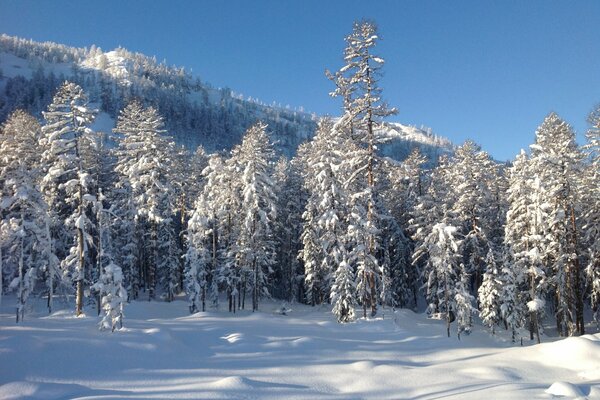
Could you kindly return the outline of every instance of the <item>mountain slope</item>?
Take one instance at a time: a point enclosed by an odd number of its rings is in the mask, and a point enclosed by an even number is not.
[[[39,117],[51,100],[56,88],[66,79],[76,82],[83,87],[92,102],[102,113],[95,128],[110,131],[120,109],[132,98],[139,98],[146,104],[155,106],[164,117],[168,129],[177,142],[192,149],[201,144],[209,151],[227,150],[239,143],[245,130],[259,119],[268,124],[271,138],[280,152],[289,156],[293,155],[299,144],[313,136],[316,126],[316,116],[304,112],[244,99],[227,88],[215,88],[193,76],[182,68],[170,67],[140,53],[133,53],[121,48],[106,52],[94,46],[90,48],[74,48],[50,42],[36,42],[0,34],[0,122],[4,121],[11,112],[18,108],[22,108]],[[433,161],[440,154],[452,151],[453,145],[446,139],[433,135],[430,131],[392,123],[381,133],[389,139],[381,148],[384,155],[400,160],[406,157],[414,147],[418,147]]]

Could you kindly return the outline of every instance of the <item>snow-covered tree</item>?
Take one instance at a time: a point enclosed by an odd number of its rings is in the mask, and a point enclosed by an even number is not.
[[[243,297],[241,270],[236,258],[236,246],[239,233],[238,227],[241,204],[240,178],[237,163],[235,157],[225,160],[219,154],[213,154],[208,160],[208,165],[203,172],[205,180],[201,197],[202,201],[196,203],[196,213],[200,213],[208,219],[210,234],[209,246],[210,252],[210,267],[211,273],[210,288],[211,304],[218,305],[218,293],[220,286],[225,291],[230,312],[235,312],[236,307],[242,307]]]
[[[445,317],[447,324],[447,333],[450,337],[450,325],[457,312],[457,300],[460,300],[462,318],[466,316],[466,304],[471,300],[465,295],[464,284],[465,271],[459,262],[461,241],[456,239],[457,228],[442,222],[436,224],[432,227],[431,232],[417,250],[415,254],[417,261],[420,256],[426,255],[427,259],[425,267],[428,308],[429,313],[442,313]],[[465,326],[463,319],[462,325]]]
[[[469,288],[470,284],[469,283],[470,277],[465,266],[461,262],[458,272],[459,279],[456,285],[454,299],[456,311],[457,333],[459,340],[462,333],[470,334],[472,327],[472,316],[476,311],[474,304],[475,298],[471,294]]]
[[[236,246],[236,258],[241,268],[243,275],[250,287],[252,295],[252,311],[258,310],[259,299],[264,295],[269,295],[267,284],[267,277],[272,271],[275,252],[272,232],[277,213],[275,189],[272,178],[273,160],[274,155],[272,146],[266,133],[266,125],[258,122],[248,130],[237,153],[237,162],[243,168],[241,172],[240,186],[244,207],[240,216],[242,220]]]
[[[99,324],[100,330],[110,330],[114,332],[115,329],[123,327],[124,308],[124,304],[127,300],[127,292],[123,284],[123,275],[120,267],[111,261],[108,265],[104,266],[99,282],[95,285],[95,289],[101,293],[101,303],[102,309],[105,313]]]
[[[212,228],[215,222],[210,220],[211,215],[209,206],[203,195],[196,202],[196,206],[188,223],[187,234],[186,236],[187,240],[186,267],[184,272],[185,278],[185,286],[189,301],[189,308],[191,313],[206,310],[206,301],[208,285],[208,278],[212,263],[211,252],[213,245],[212,241],[213,237]],[[217,280],[213,270],[213,280]]]
[[[290,301],[300,300],[299,298],[303,275],[301,269],[301,263],[298,256],[301,246],[300,240],[302,233],[303,221],[302,216],[308,196],[307,191],[303,186],[300,163],[298,159],[288,160],[282,156],[278,161],[275,168],[275,185],[278,190],[278,212],[275,239],[277,243],[277,263],[279,267],[276,271],[274,282],[273,296]]]
[[[546,228],[549,218],[543,197],[543,188],[539,178],[533,172],[531,163],[524,151],[520,152],[509,171],[509,181],[508,196],[509,208],[507,214],[505,231],[506,261],[513,271],[508,276],[516,278],[512,283],[520,287],[520,279],[524,279],[523,286],[518,295],[514,293],[503,302],[509,301],[505,308],[509,307],[516,297],[522,297],[522,301],[526,304],[537,305],[543,304],[548,291],[548,278],[542,252],[546,245]],[[529,307],[528,316],[528,325],[531,340],[536,336],[539,343],[540,324],[544,311],[541,307]],[[513,318],[517,321],[521,318]]]
[[[91,199],[90,189],[91,177],[84,168],[81,150],[85,141],[89,141],[93,134],[89,126],[95,118],[95,111],[88,107],[87,98],[81,87],[71,82],[65,82],[57,92],[44,115],[45,124],[42,128],[43,137],[40,142],[44,148],[43,159],[46,174],[42,180],[42,189],[51,210],[56,211],[54,222],[55,229],[59,218],[65,218],[65,224],[69,230],[74,231],[74,239],[67,243],[68,252],[62,261],[63,268],[73,272],[72,277],[76,284],[76,315],[83,314],[83,303],[88,247],[94,244],[90,232],[92,223],[86,215],[86,209]]]
[[[475,293],[480,283],[484,270],[484,260],[491,246],[492,227],[497,221],[492,212],[498,207],[494,204],[499,199],[493,198],[492,189],[496,184],[498,173],[497,168],[488,154],[482,151],[478,145],[471,141],[466,141],[463,145],[459,146],[452,158],[447,185],[453,193],[453,198],[457,200],[449,205],[452,220],[463,237],[463,260],[467,273],[473,277],[472,286]]]
[[[600,138],[600,105],[589,115],[589,122],[591,127],[586,134],[587,138],[587,142],[583,147],[588,157],[587,162],[587,166],[584,171],[582,182],[583,212],[583,218],[582,229],[584,233],[583,241],[585,245],[585,251],[587,258],[586,274],[590,287],[592,308],[594,312],[594,320],[600,325],[600,183]]]
[[[348,202],[343,184],[344,178],[342,174],[344,152],[343,141],[340,134],[329,120],[322,120],[319,125],[316,135],[310,145],[310,150],[305,163],[305,187],[309,194],[306,210],[304,216],[304,249],[302,253],[305,264],[305,284],[307,289],[308,301],[315,304],[328,300],[334,274],[342,261],[347,262],[345,237],[347,229],[347,222],[345,216]],[[351,294],[344,294],[345,298]]]
[[[2,218],[0,222],[0,248],[6,248],[0,255],[0,286],[3,286],[4,279],[8,279],[17,291],[17,322],[23,319],[27,298],[33,289],[38,276],[44,277],[48,284],[49,310],[51,306],[52,291],[54,284],[53,280],[59,276],[58,261],[52,249],[48,229],[47,206],[40,191],[39,182],[41,177],[40,164],[40,153],[38,142],[41,133],[39,124],[36,119],[22,111],[15,111],[1,128],[0,145],[0,175],[2,184],[1,191],[0,211]],[[12,273],[4,267],[9,262],[17,266],[17,270]],[[0,298],[3,293],[0,288]]]
[[[581,239],[580,218],[580,188],[579,179],[582,174],[582,156],[575,142],[575,134],[568,124],[559,118],[555,113],[550,113],[536,131],[536,141],[532,147],[531,168],[540,183],[540,202],[539,207],[545,209],[548,218],[546,222],[548,226],[545,232],[546,241],[541,248],[541,258],[551,272],[551,284],[555,293],[557,330],[562,335],[584,334],[583,310],[583,281],[579,243]]]
[[[331,291],[331,301],[333,305],[333,312],[339,322],[343,323],[353,321],[355,317],[356,297],[355,276],[352,268],[345,259],[341,259],[336,269],[334,275],[334,282]]]
[[[502,273],[493,250],[489,249],[485,260],[486,270],[484,274],[482,283],[478,290],[479,310],[479,314],[483,323],[491,329],[493,334],[495,331],[495,326],[502,320],[501,300],[503,284],[505,284],[502,280]]]
[[[98,230],[97,253],[97,262],[100,270],[100,274],[97,281],[91,288],[98,293],[100,297],[100,307],[104,314],[99,324],[100,330],[110,330],[114,332],[115,328],[123,328],[124,305],[127,300],[127,292],[124,286],[124,276],[121,267],[114,262],[113,251],[114,248],[112,240],[114,232],[116,215],[112,208],[106,209],[104,207],[105,197],[100,189],[94,207],[96,211]]]
[[[157,284],[161,276],[165,277],[167,297],[172,295],[171,276],[170,271],[179,268],[178,254],[173,250],[177,247],[172,244],[176,239],[173,229],[173,194],[170,176],[174,144],[171,139],[163,135],[163,119],[153,107],[144,108],[138,101],[132,101],[120,114],[114,131],[119,135],[118,160],[115,168],[125,182],[122,187],[131,187],[131,201],[135,207],[137,234],[143,234],[139,238],[140,253],[146,256],[139,259],[141,273],[145,279],[145,284],[149,291],[149,300],[154,299]]]
[[[362,291],[363,313],[366,318],[366,307],[370,306],[372,315],[376,313],[379,296],[377,282],[380,277],[381,270],[377,258],[377,254],[380,244],[378,216],[382,213],[379,207],[377,185],[375,177],[377,165],[376,144],[378,140],[376,133],[382,118],[395,113],[381,98],[381,89],[378,84],[384,60],[373,53],[373,49],[378,40],[377,29],[374,23],[366,21],[354,23],[352,33],[345,38],[347,44],[344,53],[345,65],[334,74],[327,73],[336,85],[336,90],[330,93],[334,96],[342,96],[344,101],[344,115],[336,124],[339,131],[347,131],[351,138],[363,149],[348,154],[356,171],[353,177],[355,190],[349,194],[352,198],[353,212],[352,233],[355,239],[366,240],[355,245],[365,257],[349,257],[359,263],[361,272],[357,274],[357,290]]]

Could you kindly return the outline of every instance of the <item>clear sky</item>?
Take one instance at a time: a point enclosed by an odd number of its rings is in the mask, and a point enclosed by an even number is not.
[[[533,141],[535,129],[549,112],[555,111],[576,129],[580,142],[587,127],[586,116],[600,100],[600,1],[519,1],[403,1],[399,0],[355,1],[302,0],[171,1],[62,1],[0,0],[0,32],[41,41],[53,41],[79,47],[95,44],[107,52],[120,45],[130,50],[155,56],[171,65],[183,66],[214,86],[228,86],[236,92],[270,103],[274,101],[320,114],[336,115],[340,109],[340,102],[327,96],[334,86],[324,77],[324,69],[337,70],[342,64],[343,37],[351,31],[353,21],[368,18],[378,23],[381,39],[376,52],[386,60],[384,77],[381,82],[385,99],[400,111],[392,120],[408,124],[428,126],[459,144],[470,137],[499,160],[510,159]]]

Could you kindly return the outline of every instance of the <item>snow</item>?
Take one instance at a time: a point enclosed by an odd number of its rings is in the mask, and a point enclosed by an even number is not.
[[[296,304],[287,316],[279,314],[281,303],[265,302],[260,312],[241,311],[234,315],[222,310],[187,315],[187,302],[179,299],[171,303],[138,301],[126,306],[125,328],[113,333],[99,331],[91,308],[85,318],[74,318],[71,310],[60,310],[48,316],[43,313],[43,300],[39,299],[22,324],[15,325],[12,305],[17,299],[6,297],[0,310],[0,399],[65,399],[99,398],[110,399],[145,398],[261,399],[436,398],[461,399],[541,399],[563,396],[567,398],[600,398],[600,333],[532,346],[526,339],[525,346],[513,345],[504,336],[492,337],[480,324],[475,327],[472,334],[461,339],[445,337],[445,323],[407,310],[382,310],[379,318],[338,325],[328,307],[312,307]]]
[[[567,382],[556,382],[551,385],[551,387],[546,390],[546,393],[550,394],[557,397],[581,398],[585,398],[583,394],[579,388],[571,383]]]
[[[537,298],[528,302],[527,303],[528,310],[531,312],[534,312],[543,310],[545,305],[545,301],[542,299]]]
[[[57,76],[61,74],[67,76],[72,74],[72,64],[68,63],[51,63],[39,60],[31,61],[18,57],[11,53],[0,51],[0,69],[2,69],[2,73],[5,78],[12,78],[18,76],[22,76],[30,80],[37,67],[41,65],[46,73],[54,72]]]
[[[113,128],[115,127],[115,121],[110,115],[105,112],[99,112],[96,116],[94,122],[90,126],[93,131],[98,132],[111,133]],[[93,108],[99,108],[99,105],[93,104],[89,104],[95,106]]]
[[[92,56],[82,62],[81,66],[85,68],[94,69],[101,71],[116,79],[123,84],[127,85],[131,84],[129,70],[131,69],[130,62],[124,57],[120,55],[118,51],[116,50]]]
[[[29,79],[31,78],[33,71],[27,60],[18,57],[10,53],[0,52],[0,67],[5,78],[10,78],[21,75]]]

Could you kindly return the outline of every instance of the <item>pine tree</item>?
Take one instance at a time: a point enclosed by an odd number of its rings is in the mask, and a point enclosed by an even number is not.
[[[470,294],[469,285],[470,277],[465,266],[461,262],[458,273],[459,278],[456,284],[454,299],[456,310],[457,332],[459,340],[462,333],[470,334],[472,327],[472,315],[475,313],[476,309],[473,305],[475,298]]]
[[[282,156],[278,161],[275,168],[275,185],[278,190],[278,212],[275,239],[277,243],[277,263],[280,267],[274,281],[273,296],[291,301],[298,300],[299,288],[303,274],[300,270],[300,261],[298,256],[301,246],[300,239],[302,232],[302,215],[308,195],[306,190],[302,186],[302,180],[298,159],[289,161]]]
[[[211,262],[212,232],[211,227],[213,223],[206,214],[209,209],[203,197],[197,200],[196,205],[188,224],[187,241],[186,266],[185,273],[185,282],[186,292],[188,296],[190,313],[194,313],[206,310],[206,301],[208,282],[208,277]],[[218,279],[214,275],[213,270],[213,280]]]
[[[600,182],[600,107],[597,107],[590,115],[588,119],[591,127],[586,134],[587,138],[587,143],[583,146],[588,156],[587,163],[587,167],[584,172],[582,185],[583,209],[583,217],[582,230],[584,233],[583,242],[587,250],[587,259],[586,274],[590,285],[592,309],[594,312],[594,320],[600,325],[600,185],[597,183]]]
[[[305,214],[304,239],[306,240],[303,255],[307,272],[305,276],[305,283],[307,287],[308,300],[314,305],[330,299],[330,292],[334,273],[342,261],[347,262],[345,236],[347,229],[347,222],[345,216],[348,202],[343,184],[344,179],[342,175],[343,161],[343,145],[342,138],[329,120],[323,120],[319,124],[316,136],[311,143],[309,154],[305,162],[305,188],[310,193]]]
[[[206,215],[210,224],[210,251],[212,278],[210,284],[211,302],[216,305],[219,297],[214,295],[218,290],[220,284],[224,288],[228,301],[229,312],[235,312],[236,306],[241,308],[245,293],[242,289],[242,279],[240,267],[236,259],[237,239],[239,232],[238,226],[239,220],[238,216],[241,211],[241,198],[239,172],[235,156],[225,161],[219,154],[213,154],[208,161],[208,165],[204,171],[205,181],[202,196],[203,200],[201,208]],[[234,149],[234,154],[239,149]]]
[[[560,119],[555,113],[551,113],[545,119],[536,132],[536,141],[532,148],[532,167],[541,184],[541,207],[546,209],[548,213],[546,237],[547,241],[541,249],[541,257],[552,272],[551,283],[555,293],[557,330],[563,335],[584,334],[583,309],[583,285],[579,243],[581,239],[579,207],[580,200],[579,179],[582,169],[581,161],[582,157],[575,143],[575,135],[570,126]]]
[[[122,187],[131,187],[131,202],[135,205],[136,231],[145,234],[139,238],[139,254],[145,253],[146,257],[138,259],[141,274],[145,279],[145,284],[149,291],[149,300],[154,299],[158,280],[171,282],[169,271],[179,268],[178,255],[173,244],[176,239],[173,230],[173,192],[169,172],[171,168],[174,143],[167,137],[163,136],[163,119],[153,107],[143,108],[139,102],[134,101],[121,111],[114,131],[120,134],[116,170],[125,182]],[[171,296],[173,287],[167,284],[167,296]]]
[[[521,297],[528,309],[528,325],[531,341],[535,336],[540,342],[540,326],[544,311],[545,298],[548,290],[548,281],[543,252],[546,245],[546,231],[549,218],[543,198],[543,188],[539,178],[535,174],[531,163],[524,151],[520,152],[509,171],[509,183],[508,196],[509,208],[507,213],[505,233],[506,255],[507,261],[515,273],[504,274],[511,278],[517,278],[516,282],[511,279],[512,283],[521,286],[520,278],[524,280],[518,296],[512,294],[506,301],[510,302],[504,307],[509,309],[516,296]],[[520,319],[514,318],[515,322]]]
[[[15,276],[0,272],[0,287],[6,277],[11,280],[11,286],[17,289],[17,322],[23,319],[27,300],[39,276],[45,276],[48,280],[49,310],[51,305],[53,279],[59,275],[57,266],[58,262],[51,246],[51,239],[46,228],[48,223],[47,213],[48,209],[39,187],[41,172],[39,163],[40,153],[37,145],[41,132],[39,123],[31,116],[22,111],[15,111],[1,128],[0,145],[0,162],[2,218],[0,225],[1,238],[0,247],[8,248],[0,255],[0,261],[5,258],[18,266]],[[0,269],[4,269],[4,263],[1,263]],[[2,294],[0,288],[0,300]]]
[[[93,286],[94,290],[100,294],[100,308],[105,312],[99,324],[99,330],[106,330],[110,329],[113,333],[116,328],[123,328],[124,304],[127,300],[127,292],[124,286],[124,277],[121,267],[116,264],[113,259],[113,247],[112,238],[115,225],[114,226],[115,215],[112,209],[105,209],[104,206],[105,197],[100,189],[98,198],[94,205],[96,210],[98,225],[98,233],[97,256],[100,273],[98,280]]]
[[[117,327],[122,329],[124,315],[123,310],[127,297],[127,293],[123,285],[123,276],[121,268],[113,262],[104,267],[100,280],[102,286],[97,289],[101,294],[101,304],[105,314],[99,324],[101,330],[109,330],[114,331]]]
[[[277,213],[276,206],[276,199],[272,177],[273,150],[266,132],[266,125],[258,123],[247,130],[237,155],[239,165],[243,166],[241,173],[241,190],[244,206],[239,235],[236,246],[237,259],[244,275],[250,285],[252,296],[252,311],[258,310],[259,299],[264,295],[269,295],[267,284],[267,277],[272,271],[275,251],[272,231]]]
[[[483,276],[483,280],[478,292],[480,315],[482,322],[492,330],[492,334],[494,334],[496,325],[500,322],[502,317],[501,304],[501,297],[503,293],[502,286],[503,288],[502,273],[492,249],[490,249],[485,259],[486,271]]]
[[[511,332],[511,338],[513,343],[515,342],[518,329],[524,326],[524,321],[526,313],[525,308],[525,304],[523,300],[524,294],[522,287],[525,282],[524,272],[519,266],[512,263],[513,258],[508,253],[504,253],[502,266],[499,279],[501,283],[501,291],[499,297],[501,318],[504,323],[505,328]]]
[[[465,289],[464,280],[466,276],[464,268],[459,262],[461,241],[456,239],[457,228],[443,223],[437,223],[432,227],[431,232],[425,239],[415,253],[416,259],[426,253],[427,259],[425,266],[427,297],[429,305],[428,312],[433,313],[442,313],[445,317],[447,324],[447,333],[450,337],[450,325],[457,311],[457,300],[460,301],[462,321],[459,328],[469,326],[465,322],[467,312],[466,305],[470,300]]]
[[[490,211],[494,210],[497,199],[492,196],[492,189],[495,185],[498,173],[496,167],[488,154],[482,151],[473,141],[468,141],[457,148],[449,168],[449,180],[447,184],[454,193],[452,197],[456,200],[453,204],[449,204],[453,224],[459,227],[460,234],[464,237],[463,246],[463,260],[467,273],[473,277],[471,286],[476,294],[484,269],[484,260],[491,246],[492,225],[496,221]]]
[[[346,39],[347,46],[344,50],[345,65],[336,74],[328,74],[333,80],[337,87],[332,96],[343,96],[345,116],[338,122],[339,130],[347,130],[356,143],[363,147],[364,151],[347,154],[355,159],[354,163],[357,171],[361,171],[364,176],[352,197],[353,211],[352,233],[355,239],[365,240],[365,243],[355,243],[361,249],[353,259],[359,263],[361,271],[357,275],[357,290],[362,291],[363,314],[366,318],[366,306],[370,306],[372,315],[376,314],[378,298],[377,282],[381,270],[376,256],[380,245],[378,217],[381,212],[378,208],[378,196],[375,174],[377,159],[375,152],[377,140],[375,133],[381,119],[395,113],[381,98],[381,90],[378,85],[384,60],[371,53],[378,40],[377,29],[374,23],[363,21],[354,24],[353,31]],[[365,257],[358,256],[361,252]]]
[[[81,151],[84,142],[90,140],[92,132],[89,126],[95,117],[95,111],[88,108],[86,95],[78,85],[70,82],[65,82],[54,97],[52,102],[48,107],[48,111],[43,113],[46,123],[42,128],[43,136],[41,143],[44,148],[43,160],[46,166],[46,174],[42,181],[42,187],[51,210],[58,210],[59,215],[55,219],[66,216],[65,225],[75,231],[74,238],[66,256],[62,261],[63,269],[74,270],[73,279],[76,284],[76,315],[82,315],[88,245],[94,245],[90,233],[92,223],[86,215],[86,208],[90,201],[89,189],[91,178],[84,167]],[[66,214],[59,214],[66,209]]]
[[[352,268],[345,259],[341,259],[335,271],[335,278],[334,283],[331,289],[331,301],[333,305],[333,314],[336,315],[338,322],[344,323],[353,321],[355,317],[355,309],[356,303],[355,294],[356,290],[354,273]]]

